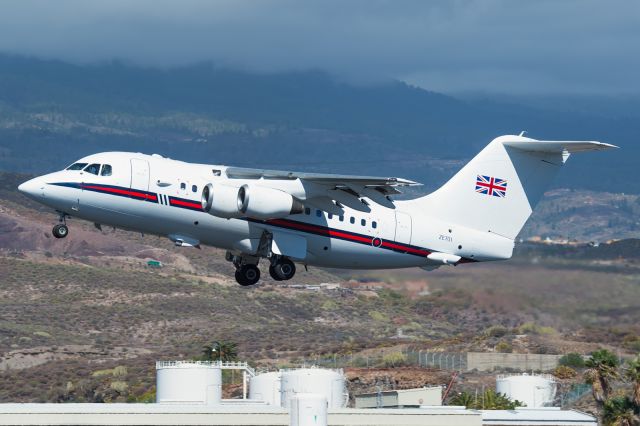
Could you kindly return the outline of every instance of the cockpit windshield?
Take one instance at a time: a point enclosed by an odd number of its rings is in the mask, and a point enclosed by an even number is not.
[[[88,166],[84,169],[84,171],[92,174],[97,175],[99,174],[100,166],[100,164],[95,164],[95,163]]]
[[[66,168],[66,170],[80,170],[84,169],[85,165],[86,167],[88,163],[75,163]]]

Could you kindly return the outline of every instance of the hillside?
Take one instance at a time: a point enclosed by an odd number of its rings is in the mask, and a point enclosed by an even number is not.
[[[557,186],[616,192],[639,193],[634,159],[640,148],[637,143],[640,127],[635,117],[579,110],[550,108],[482,99],[462,100],[392,81],[375,85],[347,84],[321,72],[303,72],[280,74],[255,74],[218,68],[209,63],[166,70],[135,67],[116,62],[83,66],[0,54],[0,169],[34,173],[59,169],[86,154],[108,150],[125,150],[157,153],[184,160],[273,168],[301,169],[326,172],[397,175],[425,183],[425,191],[440,185],[458,169],[460,165],[496,136],[527,130],[532,137],[563,139],[598,139],[623,146],[624,151],[578,156],[559,178]]]
[[[32,208],[32,203],[12,189],[20,176],[3,174],[0,189],[0,371],[0,401],[121,401],[146,400],[153,394],[154,360],[199,357],[203,345],[219,339],[239,342],[239,357],[261,367],[297,365],[320,358],[349,360],[350,365],[362,368],[365,358],[384,368],[384,356],[404,349],[448,351],[491,351],[506,347],[515,352],[550,353],[589,352],[604,344],[625,354],[640,350],[640,280],[636,241],[580,248],[540,245],[518,246],[515,258],[510,262],[444,268],[429,273],[419,270],[359,272],[316,269],[301,271],[291,284],[339,283],[340,289],[293,288],[265,279],[256,287],[243,288],[233,283],[232,270],[219,250],[176,248],[166,239],[127,232],[95,229],[92,224],[72,219],[72,233],[63,242],[50,237],[51,213]],[[408,374],[427,383],[440,384],[448,375],[443,372]],[[354,390],[376,385],[365,377],[386,372],[357,373],[353,381]],[[148,268],[147,259],[162,259],[163,268]]]

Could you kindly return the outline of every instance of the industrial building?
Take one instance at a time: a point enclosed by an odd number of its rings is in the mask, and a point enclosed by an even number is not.
[[[292,369],[258,374],[245,363],[229,363],[186,361],[165,361],[156,363],[157,381],[156,404],[95,403],[39,404],[0,404],[0,425],[59,425],[63,424],[122,425],[210,425],[319,426],[378,425],[383,426],[440,425],[474,426],[487,425],[551,425],[594,426],[598,424],[594,417],[575,411],[565,411],[555,408],[531,408],[508,411],[495,411],[469,410],[464,407],[441,406],[441,387],[387,392],[385,396],[395,408],[346,408],[348,399],[344,376],[340,370],[327,370],[315,368]],[[222,399],[221,384],[221,369],[241,369],[243,373],[243,399]],[[360,402],[364,407],[373,397],[364,395]],[[381,395],[375,394],[377,407]]]
[[[429,387],[401,390],[384,391],[373,393],[361,394],[355,396],[355,408],[418,408],[422,406],[437,406],[442,404],[442,386]]]

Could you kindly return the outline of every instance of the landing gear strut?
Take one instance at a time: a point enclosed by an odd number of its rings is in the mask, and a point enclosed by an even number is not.
[[[68,235],[69,231],[67,226],[66,223],[66,219],[67,215],[64,213],[60,213],[60,220],[59,218],[60,223],[54,226],[52,230],[52,233],[55,238],[60,238],[58,239],[64,238]]]
[[[296,268],[294,263],[290,259],[283,257],[279,257],[269,268],[269,272],[272,278],[277,281],[287,280],[292,279],[296,272]]]

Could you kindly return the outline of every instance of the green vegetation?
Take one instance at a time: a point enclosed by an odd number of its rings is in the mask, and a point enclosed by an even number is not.
[[[562,356],[559,361],[559,366],[565,366],[575,368],[582,368],[585,366],[585,362],[583,356],[577,353],[569,353]]]
[[[236,361],[238,358],[238,345],[234,342],[223,342],[215,341],[210,345],[205,345],[203,351],[203,360],[210,361],[220,361],[225,362]]]
[[[384,367],[398,367],[403,366],[407,363],[407,358],[405,354],[401,352],[392,352],[383,356],[382,361]]]
[[[504,395],[491,389],[489,389],[479,395],[475,395],[465,391],[451,397],[448,402],[448,405],[457,405],[464,406],[470,409],[495,410],[511,410],[524,405],[519,401],[510,399]]]
[[[634,359],[625,364],[621,365],[616,355],[605,349],[601,349],[591,354],[591,358],[587,360],[585,364],[588,369],[584,375],[585,381],[592,386],[594,398],[602,415],[604,425],[634,425],[640,422],[640,354]],[[619,386],[621,381],[631,387],[630,393],[627,386]]]

